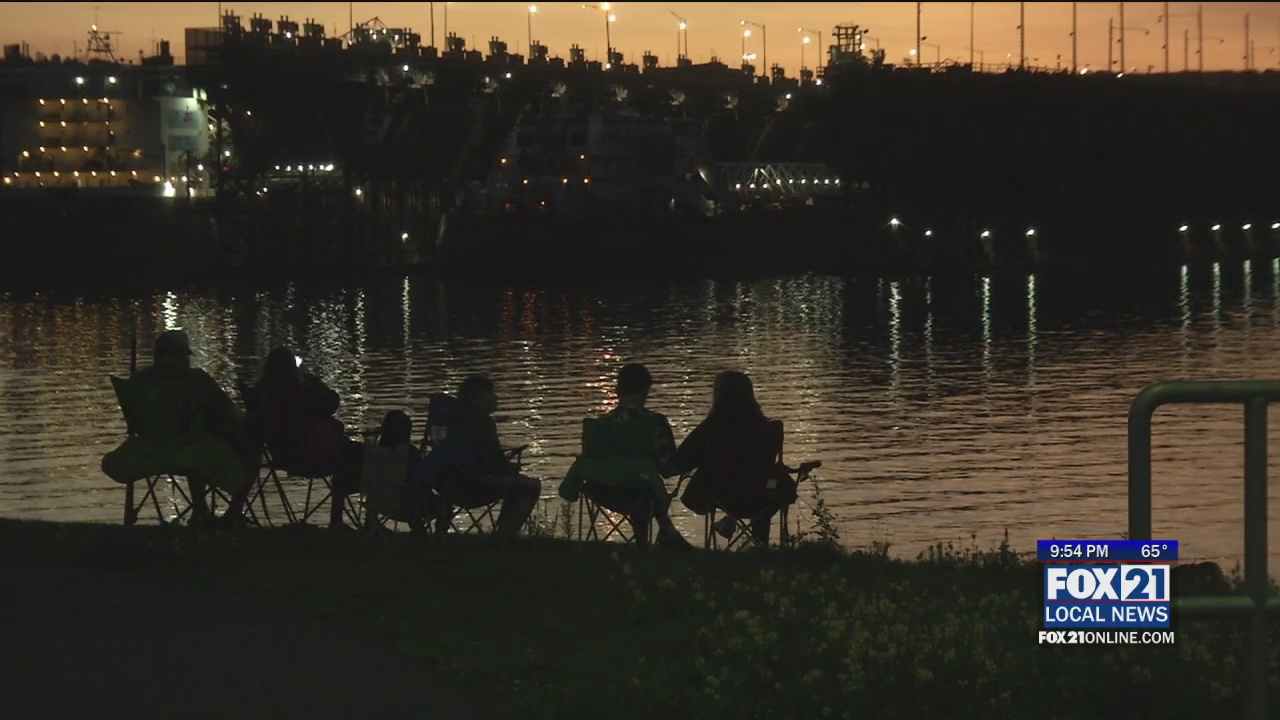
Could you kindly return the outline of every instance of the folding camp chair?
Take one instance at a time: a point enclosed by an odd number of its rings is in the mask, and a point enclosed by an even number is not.
[[[411,459],[411,449],[409,445],[390,447],[381,446],[375,441],[366,441],[364,448],[364,460],[361,478],[364,512],[364,525],[367,531],[386,537],[389,532],[394,532],[402,520],[409,521],[406,515],[408,493],[409,489],[406,485]]]
[[[580,491],[578,522],[578,539],[607,541],[616,535],[625,543],[635,542],[641,549],[652,545],[655,510],[653,482],[661,482],[661,476],[654,457],[654,427],[651,421],[641,418],[625,420],[606,418],[588,418],[583,420],[582,451],[577,460],[573,472],[580,472],[584,478]],[[674,493],[667,493],[669,499],[678,495],[682,476]]]
[[[779,527],[779,542],[784,545],[788,540],[788,509],[796,500],[791,490],[809,477],[813,470],[821,467],[821,461],[808,461],[794,469],[784,464],[783,457],[784,427],[782,421],[771,421],[762,427],[760,436],[742,448],[733,448],[734,452],[748,455],[748,461],[755,460],[761,469],[758,481],[750,481],[737,493],[732,496],[717,497],[713,508],[704,517],[704,548],[718,550],[721,537],[715,530],[718,510],[733,518],[733,528],[724,546],[728,550],[745,546],[750,541],[765,546],[769,545],[772,523],[770,522],[763,537],[756,536],[753,526],[777,516]]]
[[[305,523],[333,498],[332,473],[315,472],[302,468],[296,468],[277,460],[278,453],[273,453],[270,440],[260,437],[254,440],[261,443],[261,455],[260,472],[246,506],[252,507],[255,501],[260,505],[264,520],[270,524],[267,496],[273,490],[279,500],[287,522],[291,524]],[[306,480],[306,492],[301,509],[295,508],[285,489],[285,483],[289,480]],[[240,381],[237,387],[247,411],[253,414],[258,407],[256,389]],[[352,496],[347,496],[344,500],[344,517],[355,527],[361,527],[360,513]]]
[[[473,532],[480,534],[492,533],[495,528],[498,507],[501,503],[501,489],[481,486],[474,479],[456,469],[449,469],[442,472],[434,490],[439,511],[436,520],[436,531],[440,536],[450,531],[461,534]],[[423,454],[441,452],[448,438],[448,429],[459,409],[457,399],[447,394],[438,393],[430,397],[422,445]],[[519,470],[526,445],[505,450],[507,457]]]
[[[175,384],[170,392],[166,392],[166,384],[156,383],[146,392],[130,379],[112,376],[110,380],[126,424],[127,434],[132,437],[187,427],[189,423],[185,389]],[[125,484],[124,525],[134,525],[149,502],[159,523],[188,523],[195,508],[192,500],[179,478],[188,479],[183,469],[175,469]],[[217,501],[229,504],[229,497],[216,486],[207,486],[210,511],[216,511]],[[161,486],[168,486],[169,496],[164,503],[169,509],[168,513],[162,507],[160,497]],[[140,499],[136,497],[135,485],[139,482],[146,484]],[[172,397],[175,401],[164,402]]]

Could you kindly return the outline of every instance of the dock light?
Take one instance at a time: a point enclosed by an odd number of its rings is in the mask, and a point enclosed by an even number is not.
[[[589,184],[590,182],[590,178],[583,178],[583,184]]]
[[[823,84],[823,79],[819,78],[815,80],[815,85],[820,86]]]
[[[363,194],[363,189],[358,187],[354,189],[354,193],[356,197],[361,197]]]
[[[40,105],[44,105],[45,104],[45,100],[42,98],[38,100],[38,101]]]
[[[65,105],[66,103],[66,99],[64,98],[59,100],[61,105]]]
[[[289,165],[285,167],[285,171],[288,172],[292,172],[292,167],[293,166]],[[277,171],[279,168],[279,166],[276,166]]]
[[[823,184],[829,185],[831,182],[832,181],[828,178],[829,179],[824,179]]]
[[[985,239],[990,238],[992,233],[988,230],[983,230],[980,235],[980,238]]]
[[[529,181],[530,182],[528,178],[524,178],[522,181],[522,184],[525,185],[529,185]]]
[[[24,150],[21,155],[25,158],[29,158],[31,156],[30,155],[29,151]]]
[[[735,185],[735,190],[739,190],[741,189],[741,185],[742,184],[738,183],[736,184]]]
[[[748,185],[749,189],[755,190],[755,184],[753,183]]]
[[[1177,230],[1181,233],[1187,233],[1189,230],[1189,226],[1185,224],[1182,224]]]
[[[786,100],[788,100],[792,99],[792,94],[790,93],[788,93],[784,96]]]
[[[401,236],[402,241],[407,241],[409,238],[409,233],[405,232],[403,232]]]
[[[225,158],[230,158],[231,156],[231,151],[229,150],[225,150],[223,154]]]
[[[87,98],[82,98],[82,105],[87,105]]]
[[[75,76],[75,81],[76,85],[83,85],[85,81],[85,79],[81,76],[77,76],[76,78]]]
[[[840,180],[841,179],[837,178],[833,181],[835,185],[839,185],[840,184]]]
[[[198,164],[197,166],[197,170],[201,172],[205,171],[204,170],[204,168],[203,164]]]
[[[133,177],[137,177],[138,173],[136,170],[132,170],[131,173]],[[112,171],[113,173],[115,172],[113,171]]]
[[[46,125],[44,121],[40,121],[39,123],[39,127],[43,129]]]
[[[562,178],[562,183],[563,185],[567,185],[568,179],[566,178]]]
[[[65,128],[67,125],[66,121],[61,121],[61,127]]]
[[[504,164],[503,165],[507,164],[508,160],[507,158],[503,157],[501,158],[500,159],[500,164]]]
[[[89,148],[86,144],[86,146],[82,146],[82,150],[85,152],[89,152]]]
[[[58,171],[54,171],[53,173],[54,177],[60,177],[60,172]]]
[[[1216,224],[1212,226],[1211,227],[1211,231],[1216,232],[1217,232],[1221,229],[1221,225],[1220,224]]]
[[[189,180],[188,176],[182,176],[181,178],[181,182],[183,183],[187,183],[190,181]]]
[[[80,174],[79,171],[73,171],[73,176],[77,178],[78,178]]]
[[[1026,237],[1033,237],[1037,234],[1034,228],[1030,228],[1025,232]]]
[[[107,79],[108,84],[112,84],[113,85],[117,83],[117,78],[114,76],[109,76]]]
[[[1117,78],[1123,78],[1125,74],[1126,73],[1120,72],[1122,73],[1117,74]]]
[[[159,183],[162,179],[161,176],[157,175],[153,177],[153,182]]]
[[[325,170],[331,172],[335,169],[335,165],[331,163],[326,165]]]
[[[110,173],[111,177],[115,177],[117,173],[115,172],[117,171],[112,170]],[[136,172],[135,170],[135,174],[136,176]]]
[[[586,158],[585,154],[580,154],[579,159],[581,160],[585,160]]]
[[[402,71],[406,73],[410,71],[410,65],[406,64],[402,66]]]
[[[1252,224],[1251,223],[1247,223],[1241,226],[1243,231],[1247,231],[1251,230],[1252,226]]]
[[[508,72],[506,73],[505,74],[505,78],[508,79],[512,79],[512,73]]]
[[[894,217],[889,220],[890,226],[895,228],[901,225],[901,221],[898,218]]]
[[[925,230],[924,235],[926,237],[932,237],[933,235],[932,230]]]
[[[91,171],[91,176],[93,177],[97,177],[97,171]]]
[[[165,181],[162,193],[163,197],[170,198],[176,196],[176,190],[174,186],[171,182]]]
[[[46,149],[44,146],[41,146],[38,148],[39,152],[44,153]]]
[[[41,177],[41,173],[40,171],[37,171],[33,173],[36,178],[40,178]]]

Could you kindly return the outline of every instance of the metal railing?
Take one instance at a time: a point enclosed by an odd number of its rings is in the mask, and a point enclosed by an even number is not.
[[[1152,540],[1152,509],[1151,504],[1152,470],[1151,424],[1154,411],[1165,404],[1236,404],[1244,406],[1245,460],[1244,496],[1245,514],[1244,531],[1245,539],[1244,596],[1178,598],[1174,605],[1180,613],[1196,616],[1249,616],[1242,684],[1244,716],[1245,720],[1263,720],[1266,716],[1268,685],[1268,654],[1267,613],[1280,611],[1280,599],[1269,597],[1268,552],[1268,495],[1267,478],[1268,404],[1280,401],[1280,381],[1218,381],[1214,382],[1168,382],[1150,386],[1139,393],[1131,404],[1128,421],[1128,447],[1129,539]]]

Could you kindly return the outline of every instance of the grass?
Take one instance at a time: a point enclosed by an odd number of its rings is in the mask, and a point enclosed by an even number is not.
[[[178,528],[68,525],[0,520],[0,552],[30,562],[129,568],[182,580],[236,587],[253,596],[271,597],[377,635],[458,683],[504,697],[528,718],[823,718],[1057,718],[1238,717],[1241,625],[1222,621],[1181,621],[1176,645],[1160,647],[1049,647],[1036,644],[1039,569],[1005,545],[990,550],[941,544],[911,563],[889,559],[887,544],[856,552],[840,551],[820,529],[795,548],[765,552],[644,553],[616,544],[579,544],[555,538],[564,523],[562,511],[540,523],[537,537],[503,550],[463,536],[441,544],[371,542],[312,528],[246,531],[234,536],[206,536]],[[1272,660],[1280,646],[1280,632],[1273,632]]]

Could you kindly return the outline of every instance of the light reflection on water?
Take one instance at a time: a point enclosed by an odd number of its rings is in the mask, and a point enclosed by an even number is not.
[[[1015,548],[1029,548],[1037,537],[1117,537],[1126,527],[1125,441],[1127,404],[1140,389],[1158,380],[1269,378],[1280,338],[1280,261],[1183,268],[1153,278],[1066,278],[1049,274],[890,280],[804,277],[776,280],[613,284],[607,287],[449,286],[419,278],[398,278],[357,287],[218,288],[210,291],[170,290],[143,297],[4,296],[0,301],[0,457],[7,471],[0,483],[0,515],[118,522],[122,492],[97,469],[101,455],[118,441],[123,428],[106,376],[128,372],[130,327],[138,324],[144,358],[151,337],[168,327],[190,331],[199,362],[230,388],[237,377],[250,378],[272,346],[288,343],[345,398],[341,413],[350,426],[369,427],[388,409],[406,408],[420,424],[430,393],[455,387],[469,372],[490,371],[500,387],[502,432],[510,444],[529,442],[528,467],[551,495],[576,451],[581,419],[611,406],[613,373],[627,360],[649,363],[658,381],[652,403],[670,416],[678,436],[686,434],[707,410],[713,373],[731,366],[752,373],[765,412],[786,422],[788,460],[822,459],[821,487],[849,545],[888,540],[900,554],[912,555],[936,540],[995,544],[1007,528]],[[1196,557],[1237,558],[1241,553],[1242,446],[1239,408],[1169,407],[1157,413],[1154,456],[1156,533],[1182,540]],[[685,514],[677,520],[692,537],[702,525]]]

